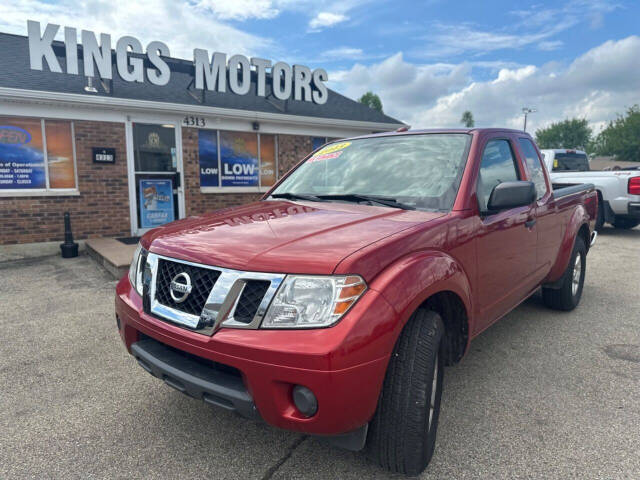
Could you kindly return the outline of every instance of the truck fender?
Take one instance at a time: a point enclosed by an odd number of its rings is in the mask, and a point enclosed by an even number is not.
[[[567,226],[555,261],[551,269],[544,282],[547,287],[553,288],[555,282],[559,281],[564,273],[569,263],[573,250],[576,238],[581,228],[586,225],[587,233],[585,240],[588,249],[589,246],[589,223],[590,219],[588,214],[583,205],[579,205],[573,213]]]
[[[415,310],[426,300],[435,294],[441,292],[451,292],[455,294],[461,299],[465,309],[467,321],[471,324],[472,314],[472,299],[470,283],[467,275],[459,262],[449,255],[441,251],[435,250],[426,250],[400,258],[389,266],[373,280],[369,287],[382,295],[395,310],[399,321],[394,327],[394,343],[408,320]],[[467,325],[467,332],[473,331],[472,325]]]

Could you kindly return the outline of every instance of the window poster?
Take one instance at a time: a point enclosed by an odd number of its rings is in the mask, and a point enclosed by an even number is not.
[[[260,158],[261,164],[260,173],[261,179],[260,177],[261,186],[269,187],[274,185],[276,181],[276,163],[275,140],[275,135],[260,134]]]
[[[313,137],[312,140],[312,151],[314,151],[318,149],[324,145],[327,141],[326,137]]]
[[[10,117],[0,117],[0,189],[46,189],[46,180],[41,121],[39,119]]]
[[[218,147],[217,142],[217,131],[200,129],[198,133],[199,169],[200,167],[200,187],[219,187],[219,181]]]
[[[221,168],[221,186],[259,186],[259,168],[257,140],[257,134],[246,132],[237,132],[221,131],[220,136]]]
[[[49,173],[49,180],[50,188],[75,188],[75,176],[73,158],[73,152],[71,122],[61,121],[45,120],[45,133],[47,148],[47,162]]]
[[[141,179],[139,182],[139,188],[140,228],[151,228],[165,224],[174,220],[173,187],[173,182],[169,179]]]

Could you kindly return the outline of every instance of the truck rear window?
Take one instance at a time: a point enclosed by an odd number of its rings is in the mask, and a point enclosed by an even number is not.
[[[552,171],[588,171],[590,170],[587,156],[585,154],[575,153],[556,153],[555,156]]]

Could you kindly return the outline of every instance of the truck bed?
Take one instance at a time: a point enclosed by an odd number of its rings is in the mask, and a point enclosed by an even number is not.
[[[578,193],[585,193],[590,191],[595,190],[594,184],[588,183],[552,183],[552,187],[555,199],[564,197]]]

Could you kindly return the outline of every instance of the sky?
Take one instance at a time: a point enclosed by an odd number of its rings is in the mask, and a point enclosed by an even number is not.
[[[282,0],[20,0],[0,7],[0,31],[26,35],[26,19],[112,34],[112,43],[122,35],[133,35],[145,44],[153,40],[165,41],[174,57],[193,59],[193,48],[279,60],[328,70],[330,88],[355,99],[370,90],[381,96],[384,112],[417,128],[461,126],[460,118],[466,109],[473,113],[477,126],[523,127],[522,107],[536,108],[527,121],[530,131],[570,117],[586,118],[597,132],[612,119],[640,100],[640,2],[636,0],[560,0],[529,3],[497,0],[488,1]]]

